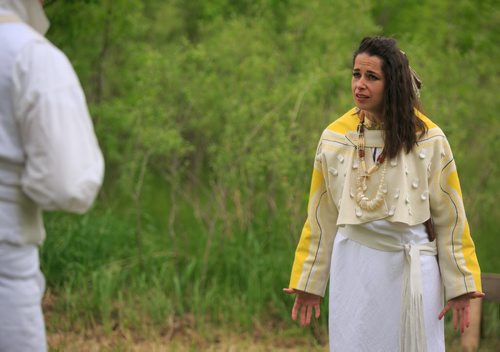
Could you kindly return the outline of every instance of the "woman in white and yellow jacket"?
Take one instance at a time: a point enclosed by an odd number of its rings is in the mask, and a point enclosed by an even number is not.
[[[469,299],[481,297],[480,271],[464,210],[456,168],[449,144],[441,129],[418,110],[420,82],[412,70],[404,53],[398,49],[393,39],[376,37],[363,39],[353,58],[352,91],[356,106],[326,128],[321,137],[315,158],[307,217],[296,252],[289,286],[284,292],[297,295],[291,315],[295,320],[299,314],[302,325],[309,324],[312,314],[319,316],[319,304],[330,278],[329,333],[331,351],[444,351],[444,331],[442,319],[447,310],[452,309],[454,325],[463,330],[468,323]],[[443,294],[448,303],[443,307]]]

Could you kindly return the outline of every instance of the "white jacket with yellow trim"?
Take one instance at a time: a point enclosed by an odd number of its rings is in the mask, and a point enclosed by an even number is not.
[[[438,259],[447,300],[469,292],[481,291],[480,270],[464,209],[456,167],[449,144],[442,130],[423,114],[417,113],[429,129],[410,153],[401,152],[396,158],[387,161],[384,185],[386,192],[383,205],[374,211],[361,210],[356,203],[356,185],[359,163],[356,151],[358,116],[355,107],[327,127],[321,136],[315,159],[308,209],[308,214],[295,255],[289,287],[323,296],[328,282],[332,249],[338,225],[358,224],[381,219],[413,225],[420,224],[432,217],[437,237]],[[365,147],[383,147],[382,131],[369,130],[365,132]],[[373,198],[379,186],[381,172],[377,172],[368,179],[366,194],[368,198]],[[374,162],[370,158],[366,158],[367,168]]]

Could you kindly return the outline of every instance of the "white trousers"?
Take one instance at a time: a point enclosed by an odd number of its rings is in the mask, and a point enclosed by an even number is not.
[[[45,327],[41,305],[41,301],[45,287],[45,280],[40,270],[38,247],[33,245],[14,245],[6,243],[0,243],[0,352],[43,352],[47,351]]]

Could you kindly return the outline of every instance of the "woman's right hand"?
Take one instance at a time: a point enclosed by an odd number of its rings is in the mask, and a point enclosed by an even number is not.
[[[320,317],[320,310],[321,296],[316,295],[290,288],[284,288],[283,291],[285,293],[291,295],[295,294],[296,296],[294,305],[292,309],[292,319],[295,321],[297,318],[298,314],[300,314],[300,322],[302,326],[306,326],[310,324],[312,315],[314,309],[316,319]]]

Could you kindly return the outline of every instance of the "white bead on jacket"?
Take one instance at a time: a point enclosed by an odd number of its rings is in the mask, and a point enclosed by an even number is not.
[[[360,208],[356,201],[358,171],[360,166],[356,150],[357,140],[356,128],[359,122],[356,109],[352,109],[330,125],[322,134],[316,153],[308,209],[308,217],[297,248],[289,287],[323,296],[329,276],[331,252],[338,225],[359,224],[381,219],[413,225],[421,224],[432,217],[436,231],[439,262],[447,299],[469,292],[481,291],[480,272],[464,209],[456,168],[449,144],[442,130],[421,113],[416,114],[428,125],[428,131],[409,153],[401,152],[396,158],[387,160],[385,179],[383,186],[385,195],[383,205],[372,211]],[[382,131],[365,130],[365,144],[367,148],[373,147],[384,148]],[[366,196],[371,199],[375,196],[380,182],[380,172],[376,172],[367,179]],[[374,161],[367,154],[365,167],[370,168]]]

